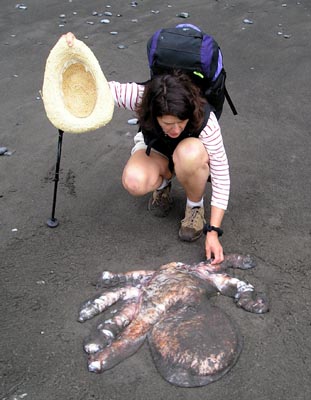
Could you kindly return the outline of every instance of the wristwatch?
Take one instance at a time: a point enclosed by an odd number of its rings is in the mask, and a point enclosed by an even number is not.
[[[206,232],[216,231],[218,233],[218,237],[222,236],[223,232],[224,231],[220,228],[214,226],[208,225],[210,224],[205,224],[203,228],[203,233],[206,234],[208,233]]]

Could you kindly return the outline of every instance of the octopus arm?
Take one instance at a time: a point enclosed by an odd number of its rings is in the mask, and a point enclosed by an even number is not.
[[[131,271],[123,273],[115,273],[108,271],[103,271],[101,274],[99,279],[97,283],[97,288],[113,287],[116,286],[121,285],[142,286],[148,283],[156,271],[152,270],[138,270],[136,271]]]
[[[217,288],[218,291],[223,295],[234,298],[238,306],[242,308],[247,311],[255,313],[266,313],[269,309],[269,305],[265,295],[261,293],[256,292],[253,285],[244,281],[230,276],[230,275],[223,273],[211,273],[202,267],[201,266],[193,273],[201,279],[205,280]]]
[[[254,268],[256,265],[256,261],[249,255],[231,254],[229,254],[224,256],[224,260],[220,265],[222,270],[229,268],[246,270],[249,269]]]
[[[103,350],[91,355],[88,361],[88,368],[90,372],[100,373],[112,368],[127,358],[131,356],[141,347],[145,340],[150,327],[149,323],[140,318],[137,318],[128,326],[118,338],[111,343],[111,345]]]
[[[119,309],[117,314],[110,319],[105,320],[97,326],[95,332],[85,339],[83,345],[85,352],[90,354],[95,353],[102,350],[106,347],[110,345],[115,339],[133,320],[136,316],[139,310],[140,305],[138,301],[133,301],[128,304],[127,302],[120,310]]]
[[[79,322],[83,322],[94,317],[95,316],[108,309],[108,308],[119,300],[124,300],[137,299],[142,291],[138,288],[129,286],[129,287],[118,288],[98,295],[87,301],[81,306],[78,319]]]

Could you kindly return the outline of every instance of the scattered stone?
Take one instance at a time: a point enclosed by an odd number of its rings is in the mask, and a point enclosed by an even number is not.
[[[119,49],[126,49],[127,47],[127,46],[123,44],[120,44],[116,47]]]
[[[114,14],[110,13],[112,12],[106,11],[104,13],[105,16],[111,16]]]
[[[108,19],[104,19],[100,20],[100,23],[105,24],[109,24],[110,22],[110,20]]]
[[[243,22],[245,24],[253,24],[254,23],[253,20],[248,19],[244,19]]]
[[[190,14],[186,12],[182,12],[178,14],[175,16],[182,18],[189,18],[190,16]]]
[[[110,34],[113,35],[118,35],[118,32],[116,31],[111,31]]]
[[[8,150],[8,148],[6,147],[0,147],[0,155],[4,155]]]
[[[129,125],[134,125],[138,124],[138,119],[137,118],[134,118],[130,119],[127,121]]]
[[[26,5],[22,3],[17,3],[19,4],[16,4],[15,8],[18,9],[23,10],[27,10],[27,6]]]
[[[11,156],[15,151],[16,150],[12,151],[9,151],[8,148],[4,147],[0,147],[0,156]]]

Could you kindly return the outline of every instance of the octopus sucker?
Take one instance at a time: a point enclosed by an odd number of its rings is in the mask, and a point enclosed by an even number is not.
[[[249,256],[232,254],[225,256],[224,262],[218,265],[211,264],[210,260],[190,265],[179,262],[173,262],[163,265],[157,270],[149,270],[131,271],[124,273],[103,272],[97,287],[105,288],[102,292],[86,302],[81,307],[78,320],[83,322],[101,313],[114,304],[121,304],[116,314],[100,323],[94,331],[84,342],[84,350],[89,353],[88,366],[89,371],[99,373],[112,368],[135,353],[147,339],[154,362],[159,373],[165,380],[174,385],[184,387],[193,387],[206,385],[219,379],[233,367],[239,358],[243,345],[242,337],[233,320],[222,310],[210,302],[210,297],[218,293],[233,298],[237,306],[252,313],[263,314],[269,310],[269,304],[266,296],[256,291],[253,285],[230,275],[225,272],[228,268],[238,268],[246,270],[255,266],[254,260]]]

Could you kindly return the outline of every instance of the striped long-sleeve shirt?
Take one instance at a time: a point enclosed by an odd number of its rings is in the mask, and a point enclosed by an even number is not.
[[[211,178],[212,188],[211,205],[226,210],[228,204],[230,189],[230,182],[229,167],[226,152],[224,146],[220,127],[215,115],[212,111],[205,127],[200,134],[199,138],[203,144],[209,156],[209,162]],[[118,107],[134,111],[141,100],[144,90],[144,86],[134,83],[122,83],[111,81],[109,84],[115,103]]]

